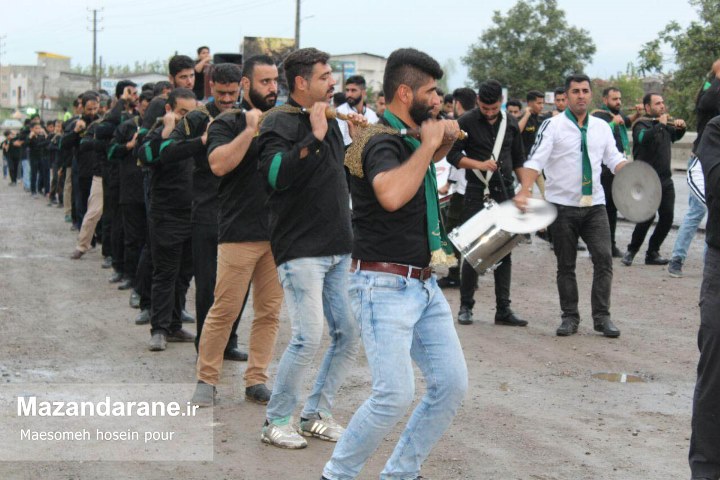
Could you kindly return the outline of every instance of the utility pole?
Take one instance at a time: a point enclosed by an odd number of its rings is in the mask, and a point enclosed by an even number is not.
[[[0,102],[1,104],[2,86],[2,75],[1,71],[2,61],[2,56],[5,52],[4,48],[5,46],[5,40],[7,37],[6,35],[2,35],[1,37],[0,35]]]
[[[46,99],[45,92],[46,80],[48,79],[48,75],[43,75],[42,80],[42,90],[41,97],[40,112],[40,116],[41,120],[44,119],[44,115],[45,97]]]
[[[92,20],[88,19],[88,21],[93,21],[92,22],[92,29],[87,29],[93,33],[93,58],[92,71],[94,88],[98,90],[99,84],[97,72],[97,33],[103,30],[98,28],[98,22],[102,22],[102,18],[98,19],[97,16],[98,11],[102,12],[102,9],[91,9],[93,10],[88,9],[89,12],[92,11]]]
[[[300,24],[301,0],[296,0],[296,6],[295,29],[295,48],[296,50],[300,48]]]

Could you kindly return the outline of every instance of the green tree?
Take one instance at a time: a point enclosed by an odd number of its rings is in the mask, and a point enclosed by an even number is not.
[[[503,16],[499,10],[493,13],[494,26],[484,31],[476,44],[470,46],[467,55],[461,60],[469,67],[471,80],[477,84],[487,79],[494,78],[509,88],[509,95],[523,97],[531,89],[543,91],[549,90],[563,83],[565,76],[574,72],[581,72],[597,50],[587,31],[567,24],[564,11],[558,8],[556,0],[520,0]]]
[[[720,44],[717,40],[720,36],[720,0],[689,0],[689,4],[697,9],[699,19],[691,23],[684,31],[676,21],[671,22],[658,34],[657,38],[644,44],[639,54],[639,68],[642,73],[652,73],[662,75],[665,82],[664,94],[668,111],[676,117],[686,119],[691,128],[695,128],[694,105],[698,91],[708,77],[708,73],[713,62],[720,57]],[[675,69],[671,72],[664,72],[666,60],[661,49],[667,45],[673,50]]]

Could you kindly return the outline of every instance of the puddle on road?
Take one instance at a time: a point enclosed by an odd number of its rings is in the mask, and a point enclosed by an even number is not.
[[[592,377],[594,378],[611,382],[626,383],[645,383],[645,380],[639,376],[630,374],[622,373],[612,373],[602,372],[593,374]]]

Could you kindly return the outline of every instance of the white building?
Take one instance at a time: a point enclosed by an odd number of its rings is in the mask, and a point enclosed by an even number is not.
[[[348,54],[331,55],[330,61],[337,84],[336,91],[342,91],[344,84],[344,80],[353,75],[361,75],[365,78],[367,87],[375,92],[381,91],[382,87],[383,77],[387,58],[378,55],[367,53],[352,53]]]

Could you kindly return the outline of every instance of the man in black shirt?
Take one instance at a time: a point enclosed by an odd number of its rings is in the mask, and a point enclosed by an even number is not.
[[[202,46],[197,49],[198,58],[195,63],[194,69],[195,75],[195,80],[193,90],[199,102],[205,98],[205,68],[210,65],[212,59],[209,47],[205,46]]]
[[[541,115],[544,105],[544,95],[540,92],[536,90],[532,90],[526,95],[527,107],[522,117],[518,119],[518,123],[523,141],[525,157],[527,158],[534,144],[539,127],[546,118]],[[544,178],[541,174],[536,180],[537,185],[543,198],[545,190]]]
[[[197,102],[191,89],[177,88],[169,94],[163,119],[163,125],[148,133],[143,144],[138,150],[140,160],[153,168],[151,180],[151,200],[149,213],[150,239],[153,263],[151,298],[151,340],[149,344],[150,351],[164,351],[168,342],[192,342],[195,336],[182,329],[180,317],[184,301],[184,294],[192,276],[191,223],[192,188],[192,174],[194,163],[192,157],[169,161],[161,156],[162,151],[172,142],[169,138],[176,126],[185,115],[196,108]],[[201,142],[206,141],[203,135]]]
[[[718,400],[720,396],[720,296],[718,290],[720,277],[720,117],[716,117],[704,127],[702,138],[695,152],[702,165],[705,178],[705,191],[708,213],[706,236],[707,246],[703,279],[700,294],[701,320],[698,336],[698,345],[700,353],[697,369],[697,381],[694,393],[692,421],[692,433],[690,442],[689,461],[693,480],[720,480],[720,404]]]
[[[244,62],[242,75],[243,111],[235,110],[218,116],[209,129],[207,146],[209,167],[220,177],[218,193],[219,201],[219,230],[216,221],[215,244],[217,263],[217,280],[214,298],[200,336],[197,370],[198,383],[193,403],[204,406],[212,405],[228,337],[232,339],[251,281],[253,286],[255,316],[251,327],[249,343],[250,347],[249,363],[244,375],[246,399],[266,405],[271,393],[266,384],[268,378],[267,370],[272,358],[279,325],[279,318],[283,295],[270,246],[268,228],[267,194],[263,180],[258,171],[258,152],[255,138],[260,112],[274,107],[277,98],[278,70],[269,56],[254,56]],[[227,64],[215,67],[212,86],[214,98],[229,101],[230,91],[238,99],[241,73],[237,65]],[[222,81],[223,66],[233,72],[233,76]],[[200,277],[196,268],[196,280]]]
[[[21,148],[16,143],[17,132],[7,131],[3,134],[6,138],[2,145],[3,151],[8,158],[10,178],[10,186],[17,186],[17,176],[20,160]]]
[[[512,199],[514,195],[512,173],[523,166],[525,153],[519,126],[514,118],[501,112],[502,90],[501,85],[494,79],[482,83],[478,92],[478,107],[462,116],[459,120],[460,128],[468,133],[467,139],[456,142],[447,157],[448,161],[457,168],[466,168],[467,185],[464,202],[463,223],[484,208],[487,196],[497,202],[501,202]],[[510,308],[511,254],[507,254],[494,271],[496,307],[495,325],[526,326],[528,322],[517,317]],[[474,305],[474,293],[479,273],[466,261],[461,268],[461,304],[458,322],[464,325],[473,323],[472,309]],[[498,159],[493,158],[493,152],[501,125],[505,125],[505,131]]]
[[[431,260],[453,252],[441,244],[447,240],[440,222],[434,162],[444,158],[458,132],[457,121],[432,119],[429,113],[443,101],[437,94],[437,80],[444,74],[437,62],[426,54],[413,49],[400,49],[392,53],[387,61],[383,84],[388,104],[380,123],[393,129],[420,128],[420,140],[383,133],[372,136],[362,147],[357,166],[350,165],[353,203],[353,260],[350,278],[350,294],[372,375],[372,396],[357,410],[323,471],[323,480],[355,479],[370,456],[406,413],[413,402],[415,386],[413,360],[427,381],[427,391],[413,413],[383,471],[382,478],[418,478],[423,461],[450,424],[467,390],[467,369],[449,306],[432,273]],[[348,155],[348,162],[353,162],[354,155]]]
[[[603,90],[603,105],[600,109],[594,110],[591,114],[606,121],[612,129],[618,151],[624,154],[629,158],[630,152],[627,129],[640,115],[640,110],[629,117],[625,115],[620,111],[622,104],[622,98],[621,91],[616,87],[609,87]],[[612,198],[612,188],[614,176],[610,170],[603,163],[602,167],[601,180],[606,200],[605,204],[609,222],[612,246],[612,256],[616,258],[622,257],[622,252],[617,248],[615,236],[617,221],[617,209]]]
[[[352,242],[348,189],[343,162],[345,152],[343,140],[337,121],[325,118],[335,83],[327,54],[310,47],[292,52],[284,62],[290,93],[288,107],[269,113],[261,126],[258,146],[260,153],[259,168],[271,189],[268,202],[270,243],[292,322],[293,336],[280,362],[272,396],[268,404],[262,434],[262,441],[285,448],[303,448],[308,444],[292,425],[292,417],[311,362],[321,345],[324,318],[327,319],[331,341],[311,393],[301,414],[300,431],[306,435],[336,442],[344,430],[331,415],[334,396],[344,380],[358,350],[358,328],[350,311],[347,282]],[[310,114],[299,113],[302,108]]]
[[[643,103],[647,117],[640,118],[633,126],[633,154],[635,159],[647,162],[653,167],[659,176],[662,188],[662,197],[658,211],[659,217],[657,225],[649,241],[648,248],[645,258],[645,265],[665,265],[669,263],[668,259],[662,257],[658,251],[672,226],[675,201],[675,191],[672,179],[671,158],[672,143],[683,137],[686,129],[684,120],[678,119],[669,124],[662,95],[649,93],[643,97]],[[648,232],[654,220],[654,216],[647,221],[636,225],[631,240],[621,262],[626,266],[631,266],[634,258],[643,243]]]
[[[45,151],[49,142],[47,134],[38,117],[35,121],[31,122],[31,128],[27,142],[31,167],[31,195],[36,198],[38,191],[44,194],[49,192],[43,192],[44,184],[44,180],[41,171],[44,161]]]

